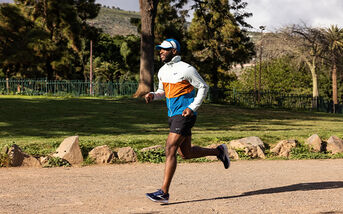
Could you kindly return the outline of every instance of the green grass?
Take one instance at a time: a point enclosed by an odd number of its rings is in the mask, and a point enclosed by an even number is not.
[[[130,146],[137,150],[154,145],[164,145],[165,140],[168,133],[167,114],[166,107],[163,101],[147,104],[141,99],[121,98],[115,99],[81,98],[32,97],[24,96],[0,96],[0,149],[5,145],[15,143],[26,152],[38,156],[52,153],[67,136],[79,135],[80,144],[83,151],[88,151],[99,145],[108,145],[113,149],[121,147]],[[226,105],[210,104],[205,103],[200,109],[198,119],[193,131],[193,144],[204,146],[214,143],[219,143],[250,136],[258,136],[269,146],[276,144],[279,140],[290,139],[296,139],[302,144],[310,135],[317,133],[324,141],[334,134],[342,139],[343,115],[312,112],[297,112],[266,109],[249,109]]]

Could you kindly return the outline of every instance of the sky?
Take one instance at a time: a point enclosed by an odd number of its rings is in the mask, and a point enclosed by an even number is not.
[[[266,26],[266,30],[270,31],[274,31],[284,26],[292,24],[305,24],[312,27],[328,27],[333,24],[343,28],[343,0],[244,0],[242,1],[249,3],[245,10],[248,12],[253,13],[253,16],[245,20],[253,26],[255,30],[259,30],[259,26]],[[139,0],[97,0],[97,2],[103,5],[115,6],[125,10],[139,11]]]
[[[244,0],[242,1],[249,3],[245,10],[254,14],[252,17],[245,20],[252,25],[254,30],[258,31],[260,26],[266,26],[266,31],[274,31],[284,26],[292,24],[301,24],[305,23],[307,26],[316,27],[328,27],[331,25],[336,25],[339,27],[343,28],[343,0]],[[118,7],[125,10],[135,11],[139,11],[139,0],[96,0],[96,2],[105,5]],[[10,0],[0,0],[0,2],[14,2]]]

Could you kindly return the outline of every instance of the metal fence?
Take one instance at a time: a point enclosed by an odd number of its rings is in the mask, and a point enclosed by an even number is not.
[[[283,109],[304,110],[326,112],[333,112],[333,105],[331,100],[326,100],[322,97],[318,97],[315,101],[311,95],[301,94],[291,94],[275,92],[267,91],[263,91],[259,93],[252,91],[241,91],[226,89],[210,89],[209,95],[208,99],[216,103],[230,103],[228,104],[243,106],[251,108],[262,107]],[[343,113],[343,106],[340,102],[340,104],[336,105],[336,113]],[[316,105],[313,104],[316,103]]]
[[[27,95],[31,96],[35,95],[56,96],[73,96],[77,97],[82,96],[103,96],[107,97],[132,96],[136,91],[139,83],[135,82],[113,83],[109,82],[105,83],[99,82],[92,83],[92,94],[90,91],[90,82],[80,81],[58,81],[36,80],[28,80],[0,79],[0,95]],[[228,103],[230,104],[254,108],[255,107],[262,107],[275,108],[290,109],[313,110],[325,112],[331,112],[333,106],[331,101],[320,98],[316,101],[318,104],[316,109],[313,109],[313,99],[311,95],[300,95],[271,92],[267,92],[265,91],[258,94],[252,91],[249,92],[225,89],[215,89],[211,88],[208,94],[207,100],[216,103]],[[337,113],[343,113],[343,105],[336,105]]]
[[[138,83],[134,82],[116,83],[107,82],[109,83],[96,82],[92,83],[92,94],[90,88],[90,82],[78,81],[58,81],[36,80],[8,80],[0,79],[0,94],[13,95],[27,95],[31,96],[36,95],[64,96],[102,96],[115,97],[119,96],[132,95],[136,91],[138,87]]]

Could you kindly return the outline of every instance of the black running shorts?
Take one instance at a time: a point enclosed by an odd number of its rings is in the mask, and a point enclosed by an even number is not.
[[[191,129],[194,125],[196,121],[196,117],[195,115],[188,117],[184,117],[181,115],[177,115],[173,116],[168,119],[170,130],[170,132],[178,134],[185,136],[191,136]]]

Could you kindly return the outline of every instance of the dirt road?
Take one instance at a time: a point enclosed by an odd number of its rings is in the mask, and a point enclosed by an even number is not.
[[[0,168],[0,213],[96,213],[228,213],[311,213],[320,214],[343,213],[343,160],[302,160],[300,161],[241,161],[233,162],[230,170],[225,170],[220,162],[206,163],[179,164],[170,191],[171,196],[169,205],[162,205],[149,201],[144,194],[157,189],[161,183],[164,164],[133,164],[63,168],[44,168],[40,169],[28,168]]]

